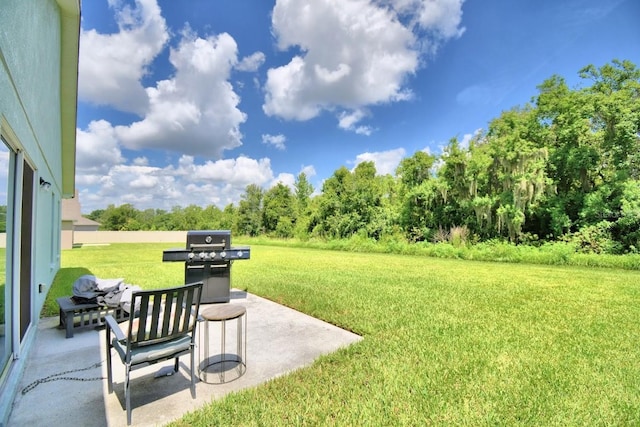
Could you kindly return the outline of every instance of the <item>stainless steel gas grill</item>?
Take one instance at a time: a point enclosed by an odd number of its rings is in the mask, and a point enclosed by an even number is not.
[[[186,248],[174,248],[163,251],[163,262],[175,262],[180,261],[185,263],[185,284],[202,281],[204,283],[201,300],[202,304],[230,302],[231,276],[231,266],[234,260],[250,259],[250,247],[231,247],[231,232],[227,230],[205,230],[203,231],[187,231]]]

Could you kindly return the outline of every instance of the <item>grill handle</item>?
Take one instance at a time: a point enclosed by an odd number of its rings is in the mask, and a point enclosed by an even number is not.
[[[229,264],[227,263],[223,263],[225,264],[210,264],[210,269],[228,268]],[[188,269],[202,269],[202,271],[205,267],[205,264],[201,264],[191,265],[189,264],[185,267]]]
[[[217,249],[219,248],[224,249],[227,243],[223,242],[221,243],[202,244],[198,244],[194,243],[190,244],[190,249]]]
[[[228,266],[228,264],[226,263],[224,264],[211,264],[210,267],[212,269],[227,268]]]

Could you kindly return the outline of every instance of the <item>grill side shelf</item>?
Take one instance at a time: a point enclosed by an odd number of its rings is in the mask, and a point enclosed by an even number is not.
[[[169,249],[163,251],[163,262],[179,261],[183,261],[183,262],[187,260],[189,251],[185,251],[184,249]]]

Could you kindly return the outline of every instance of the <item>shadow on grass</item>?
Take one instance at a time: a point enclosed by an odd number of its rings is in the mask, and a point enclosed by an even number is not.
[[[89,269],[82,267],[68,267],[66,268],[60,268],[57,273],[47,295],[41,314],[41,317],[47,317],[56,316],[58,313],[58,306],[56,302],[57,298],[65,296],[72,296],[73,284],[80,276],[93,274]]]

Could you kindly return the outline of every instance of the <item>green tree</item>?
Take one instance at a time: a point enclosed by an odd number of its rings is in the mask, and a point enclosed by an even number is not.
[[[400,183],[400,197],[398,202],[401,206],[399,216],[399,223],[405,231],[408,238],[412,241],[418,241],[428,239],[433,222],[433,213],[434,199],[438,196],[433,183],[433,175],[432,170],[436,157],[419,150],[413,156],[402,159],[396,171],[396,176]]]
[[[296,212],[295,199],[289,187],[281,183],[277,183],[274,187],[265,192],[263,199],[263,224],[264,228],[267,233],[272,233],[279,229],[278,237],[290,237],[293,233],[293,223],[295,219]],[[283,226],[278,226],[281,221],[283,222]]]
[[[263,231],[262,216],[262,210],[263,192],[262,188],[255,184],[251,184],[246,187],[245,192],[239,204],[237,211],[237,219],[236,226],[238,233],[251,236],[257,236]]]
[[[152,224],[150,229],[155,230],[159,230],[168,231],[172,230],[171,225],[171,214],[164,210],[160,209],[156,209],[154,212]]]
[[[142,211],[139,211],[138,215],[138,219],[142,230],[154,230],[153,225],[154,220],[155,216],[155,210],[150,208],[151,209],[146,209]]]
[[[205,230],[213,230],[222,229],[221,224],[222,215],[222,211],[218,207],[214,205],[210,205],[203,208],[201,212],[200,221],[198,225],[198,229]]]
[[[615,60],[610,64],[606,64],[600,68],[590,65],[580,71],[580,77],[592,84],[581,89],[569,89],[562,78],[555,76],[547,80],[539,87],[540,93],[537,99],[540,120],[548,131],[549,159],[548,173],[556,189],[554,196],[549,197],[548,210],[551,214],[552,232],[557,235],[563,232],[593,225],[610,215],[620,216],[620,202],[624,189],[624,183],[629,179],[638,180],[640,167],[640,106],[637,100],[640,95],[640,72],[632,62]],[[563,225],[562,230],[557,224]]]
[[[102,217],[105,211],[104,209],[99,209],[93,211],[87,215],[86,214],[86,218],[87,218],[100,223],[102,222]]]
[[[383,181],[382,177],[377,175],[375,165],[372,161],[358,163],[353,173],[354,181],[353,193],[351,196],[351,209],[358,221],[355,225],[355,232],[361,231],[365,233],[367,237],[379,238],[385,226],[381,220],[384,216],[382,211],[383,205]]]
[[[297,177],[294,186],[295,191],[296,207],[296,211],[298,216],[306,214],[306,212],[310,199],[311,195],[314,191],[313,187],[309,182],[305,173],[301,172]]]
[[[237,209],[232,203],[225,206],[221,213],[220,223],[220,229],[227,230],[236,230],[236,221]]]
[[[640,126],[640,103],[638,99],[640,95],[640,71],[631,61],[623,61],[615,60],[610,64],[606,64],[600,68],[590,65],[580,70],[580,76],[584,79],[592,81],[592,85],[582,91],[583,95],[593,106],[593,116],[590,121],[592,131],[597,136],[601,157],[599,166],[601,167],[600,173],[605,180],[611,177],[621,180],[631,177],[635,179],[639,178],[638,170],[640,165],[640,139],[638,133]]]
[[[547,176],[548,149],[544,145],[545,130],[539,122],[536,109],[528,105],[525,109],[515,109],[505,112],[501,116],[490,123],[487,140],[493,163],[490,170],[489,183],[493,183],[488,195],[497,197],[499,206],[496,211],[498,232],[506,231],[510,240],[515,241],[519,238],[527,218],[534,215],[539,203],[543,200],[550,181]]]
[[[116,207],[111,204],[105,210],[101,218],[102,220],[100,229],[104,230],[119,231],[134,231],[140,229],[140,224],[137,218],[139,213],[131,204],[126,204]]]
[[[351,173],[346,167],[342,167],[335,171],[333,175],[323,183],[322,195],[318,199],[310,224],[313,228],[313,233],[322,236],[340,238],[347,237],[360,232],[370,237],[378,238],[386,226],[379,221],[383,216],[383,178],[376,175],[376,170],[373,162],[361,162]]]
[[[418,186],[433,177],[432,170],[436,157],[423,151],[417,151],[413,156],[402,159],[399,164],[396,170],[396,175],[404,187],[407,189]]]
[[[332,176],[324,181],[321,196],[317,197],[317,204],[314,210],[314,215],[311,220],[311,224],[314,234],[324,237],[343,237],[342,223],[344,222],[343,217],[345,208],[343,206],[352,179],[351,174],[347,168],[343,166],[334,172]]]
[[[314,191],[313,187],[309,182],[305,173],[301,172],[297,177],[294,186],[294,192],[296,209],[295,220],[291,233],[298,238],[304,239],[309,236],[311,219],[312,216],[310,211],[311,197]]]
[[[630,179],[623,184],[623,191],[620,200],[620,210],[619,215],[612,227],[612,234],[622,245],[622,250],[626,252],[636,253],[640,253],[640,181],[636,179],[634,180]]]

